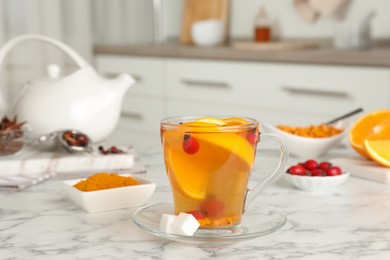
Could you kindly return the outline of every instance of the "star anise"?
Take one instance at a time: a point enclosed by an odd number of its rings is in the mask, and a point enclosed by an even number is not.
[[[3,131],[20,130],[22,126],[26,123],[25,121],[20,123],[17,122],[17,116],[14,116],[13,120],[11,120],[6,116],[4,116],[0,123],[0,133],[3,133]]]
[[[7,116],[4,116],[0,122],[0,155],[5,155],[14,153],[20,150],[23,146],[23,141],[20,139],[24,137],[24,132],[21,127],[26,123],[24,122],[18,123],[16,115],[11,121]]]

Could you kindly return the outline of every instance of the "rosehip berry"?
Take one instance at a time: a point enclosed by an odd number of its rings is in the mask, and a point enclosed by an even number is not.
[[[223,202],[220,201],[214,198],[209,198],[211,199],[207,199],[200,204],[200,208],[202,212],[203,212],[209,217],[214,218],[222,215],[225,207],[223,203]]]
[[[342,173],[342,171],[340,167],[336,166],[335,166],[333,167],[332,167],[326,170],[326,175],[329,176],[334,176],[341,175]]]
[[[116,146],[113,146],[110,148],[110,152],[113,153],[118,153],[118,149],[119,150]]]
[[[332,167],[332,164],[329,162],[328,162],[324,161],[326,162],[322,162],[319,164],[319,168],[324,170],[328,169]]]
[[[342,173],[342,169],[338,166],[333,166],[332,168],[336,169],[339,175],[343,174]]]
[[[204,219],[206,217],[204,213],[202,211],[198,210],[193,210],[195,211],[190,211],[185,213],[190,214],[194,216],[196,220],[197,219]]]
[[[259,140],[259,134],[256,129],[254,129],[250,131],[246,134],[246,139],[252,144],[256,144]]]
[[[321,177],[326,175],[326,172],[322,169],[314,169],[311,171],[311,175],[309,176],[321,176]]]
[[[304,164],[304,166],[307,170],[311,170],[310,171],[315,169],[318,168],[318,164],[317,161],[316,161],[312,159],[309,159],[311,160],[307,160]]]
[[[292,175],[298,175],[303,176],[307,175],[307,171],[308,172],[303,166],[299,165],[294,165],[289,168],[287,172],[291,174]]]
[[[185,134],[184,137],[183,145],[183,149],[186,153],[191,154],[195,154],[199,149],[199,142],[193,137],[189,134]]]

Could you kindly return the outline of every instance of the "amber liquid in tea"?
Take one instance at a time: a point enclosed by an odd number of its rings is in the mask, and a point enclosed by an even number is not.
[[[193,214],[203,228],[219,228],[233,226],[240,223],[243,212],[248,181],[254,161],[258,136],[258,125],[249,123],[243,119],[227,118],[215,122],[211,120],[199,120],[181,124],[176,127],[166,127],[162,125],[161,134],[165,163],[173,194],[175,214],[183,212]],[[222,125],[222,121],[227,124]]]

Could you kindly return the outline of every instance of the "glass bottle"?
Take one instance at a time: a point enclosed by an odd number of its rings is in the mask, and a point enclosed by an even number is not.
[[[267,13],[264,7],[262,6],[261,6],[255,20],[255,24],[254,37],[256,42],[270,42],[272,38],[272,23],[270,19],[267,15]]]

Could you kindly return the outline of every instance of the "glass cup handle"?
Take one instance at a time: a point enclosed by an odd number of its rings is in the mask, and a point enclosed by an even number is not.
[[[250,204],[265,188],[269,186],[277,180],[285,170],[289,156],[287,147],[284,142],[282,138],[275,134],[261,133],[260,136],[260,142],[265,141],[270,141],[274,143],[279,147],[280,151],[280,159],[278,164],[274,170],[265,178],[260,181],[252,188],[247,190],[246,198],[244,208],[244,212]]]

